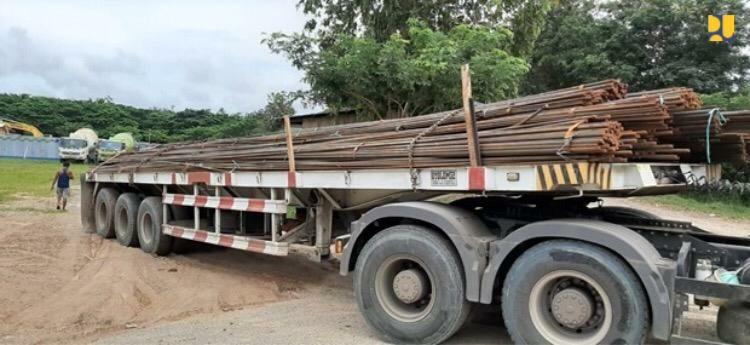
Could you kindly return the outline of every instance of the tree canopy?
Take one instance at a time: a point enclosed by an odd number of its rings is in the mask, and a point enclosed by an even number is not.
[[[750,33],[749,18],[750,8],[741,0],[714,1],[692,0],[630,0],[610,2],[562,0],[550,13],[545,29],[539,37],[530,61],[532,69],[524,84],[524,91],[530,93],[563,87],[606,78],[619,78],[628,82],[633,90],[653,89],[678,85],[691,87],[700,92],[711,93],[736,89],[747,82],[750,69],[750,58],[742,53]],[[730,44],[709,42],[706,28],[707,14],[720,14],[735,13],[736,33]]]
[[[323,48],[342,35],[368,37],[380,42],[389,40],[392,34],[401,33],[404,37],[409,30],[409,19],[421,20],[428,28],[438,31],[447,32],[458,25],[465,24],[492,26],[504,25],[516,34],[512,39],[511,50],[514,55],[524,56],[531,52],[535,41],[545,23],[545,16],[554,1],[550,0],[370,0],[353,1],[333,0],[299,0],[298,5],[306,15],[311,16],[305,27],[307,32],[315,34],[322,39]]]
[[[470,63],[473,73],[474,97],[481,101],[492,101],[516,96],[519,82],[528,69],[525,60],[510,53],[513,43],[513,35],[510,30],[501,26],[480,26],[460,24],[444,33],[432,30],[426,23],[416,20],[410,20],[406,34],[394,33],[387,40],[380,42],[373,38],[341,35],[329,46],[313,54],[307,54],[309,48],[320,40],[301,34],[274,34],[268,42],[273,51],[284,54],[305,72],[305,80],[310,86],[309,97],[334,109],[353,108],[375,117],[385,115],[412,116],[459,106],[461,98],[459,64]]]
[[[103,139],[120,132],[132,132],[137,140],[161,143],[167,142],[210,139],[261,134],[278,128],[278,118],[283,115],[293,114],[294,110],[291,105],[295,98],[294,94],[282,93],[271,93],[267,106],[257,111],[246,114],[228,114],[222,110],[215,112],[204,109],[187,109],[180,111],[161,109],[144,109],[114,103],[109,99],[85,100],[71,100],[15,94],[0,94],[0,116],[36,125],[44,134],[62,137],[82,127],[93,128]]]

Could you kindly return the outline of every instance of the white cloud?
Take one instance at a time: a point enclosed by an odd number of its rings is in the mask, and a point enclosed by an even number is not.
[[[268,92],[304,88],[300,74],[282,56],[274,55],[260,42],[263,33],[300,31],[306,18],[295,8],[296,1],[201,1],[185,0],[155,1],[141,0],[119,1],[70,0],[63,2],[51,0],[0,0],[0,92],[21,93],[79,99],[112,97],[115,102],[143,107],[208,108],[244,112],[263,107]]]

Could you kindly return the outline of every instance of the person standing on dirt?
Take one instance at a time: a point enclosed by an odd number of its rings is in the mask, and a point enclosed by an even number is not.
[[[74,179],[73,173],[69,169],[70,163],[66,161],[67,162],[63,162],[63,168],[56,172],[52,183],[51,190],[54,188],[56,190],[57,202],[57,210],[61,210],[65,211],[67,205],[67,201],[69,197],[70,184],[70,180]]]

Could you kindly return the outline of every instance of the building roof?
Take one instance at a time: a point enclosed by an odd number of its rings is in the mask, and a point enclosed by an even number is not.
[[[299,114],[291,115],[289,120],[293,123],[301,123],[304,118],[324,117],[334,115],[348,115],[356,113],[354,109],[344,109],[337,111],[329,110],[325,110],[317,112]]]

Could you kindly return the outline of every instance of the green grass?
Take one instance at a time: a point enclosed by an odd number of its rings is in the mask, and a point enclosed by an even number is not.
[[[694,193],[688,195],[668,195],[642,198],[650,203],[664,205],[680,210],[684,210],[707,214],[713,214],[719,217],[733,219],[750,220],[750,207],[747,206],[736,200],[729,198],[712,197]]]
[[[54,195],[50,188],[55,172],[62,167],[60,163],[56,161],[43,161],[29,160],[7,159],[0,159],[0,203],[11,201],[18,196],[50,197]],[[71,169],[75,176],[73,183],[78,180],[80,174],[88,169],[87,165],[79,164],[71,164]]]

